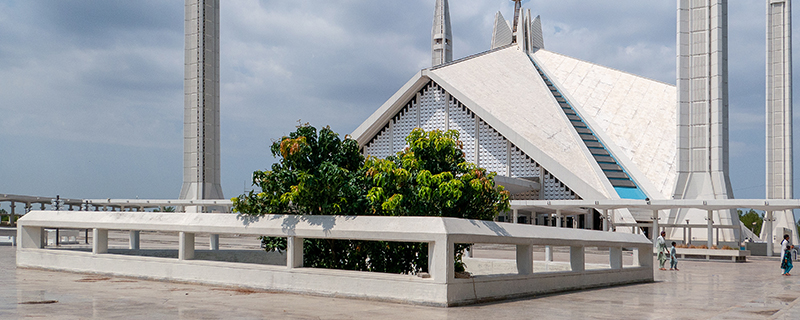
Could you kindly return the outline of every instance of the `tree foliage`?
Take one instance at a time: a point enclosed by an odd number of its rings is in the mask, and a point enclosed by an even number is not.
[[[406,139],[409,147],[395,155],[382,159],[371,157],[365,160],[356,141],[345,137],[344,141],[328,127],[318,131],[313,127],[303,124],[294,132],[273,143],[271,149],[273,155],[280,160],[268,171],[255,171],[252,183],[260,189],[232,199],[234,212],[249,215],[279,214],[322,215],[439,216],[489,220],[508,207],[508,193],[495,185],[492,179],[494,174],[465,161],[457,131],[424,131],[416,128]],[[399,273],[412,273],[427,270],[427,244],[319,239],[306,239],[304,243],[304,266]],[[279,237],[262,237],[262,242],[268,250],[286,250],[286,239]],[[460,250],[456,250],[456,265],[461,266]]]
[[[760,235],[761,230],[763,223],[764,218],[763,213],[760,214],[754,210],[751,209],[745,213],[741,210],[737,210],[739,216],[739,220],[750,230],[757,235]]]

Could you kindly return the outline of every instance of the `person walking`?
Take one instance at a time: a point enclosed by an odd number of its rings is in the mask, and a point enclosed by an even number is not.
[[[677,261],[676,246],[676,242],[672,242],[671,244],[670,253],[670,270],[679,271],[677,267]]]
[[[790,271],[793,267],[792,262],[792,256],[791,251],[794,247],[789,240],[790,236],[788,234],[784,234],[784,239],[781,243],[782,253],[781,262],[782,260],[781,267],[784,270],[783,275],[786,276],[791,276]]]
[[[665,266],[664,266],[668,256],[669,256],[669,252],[666,246],[665,239],[665,233],[666,232],[662,231],[656,241],[656,250],[659,263],[659,270],[665,271],[666,270]]]

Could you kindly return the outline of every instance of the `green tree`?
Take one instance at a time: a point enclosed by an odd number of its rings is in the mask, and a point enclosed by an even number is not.
[[[757,235],[760,235],[761,230],[763,223],[764,217],[763,213],[760,214],[751,208],[750,210],[745,213],[741,210],[737,210],[739,216],[739,220],[750,230]]]
[[[176,208],[173,206],[168,206],[163,208],[163,212],[175,212]],[[161,208],[157,208],[152,211],[154,212],[162,212]]]
[[[502,187],[495,186],[493,179],[496,173],[489,173],[484,169],[465,161],[462,145],[455,130],[444,132],[437,130],[427,132],[417,127],[406,139],[409,147],[395,155],[384,159],[371,157],[365,162],[366,173],[370,180],[372,187],[368,194],[371,214],[398,216],[439,216],[489,220],[493,219],[498,213],[508,209],[509,194]]]
[[[450,132],[414,130],[407,140],[409,148],[384,160],[371,157],[365,161],[357,142],[346,137],[343,141],[329,128],[323,128],[318,134],[314,127],[302,124],[296,131],[272,144],[271,151],[279,160],[270,171],[255,171],[252,183],[260,188],[260,192],[252,191],[232,199],[234,212],[249,215],[277,214],[346,215],[440,216],[480,219],[492,219],[501,211],[508,208],[508,193],[495,186],[491,174],[472,164],[466,164],[456,130]],[[304,266],[399,273],[414,273],[427,270],[427,243],[409,243],[315,239],[306,239],[304,243]],[[286,250],[286,239],[280,237],[261,237],[267,250]],[[460,250],[456,250],[456,266],[461,266]]]

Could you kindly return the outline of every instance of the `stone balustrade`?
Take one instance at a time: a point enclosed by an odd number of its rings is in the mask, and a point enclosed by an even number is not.
[[[312,294],[353,297],[440,306],[449,306],[553,292],[653,281],[651,242],[641,235],[526,225],[505,224],[496,222],[436,217],[321,216],[273,215],[258,217],[225,214],[180,214],[137,212],[80,212],[32,211],[19,220],[17,266],[203,283]],[[429,277],[394,274],[310,268],[303,268],[303,238],[370,240],[375,241],[427,242],[429,246]],[[288,237],[286,266],[265,265],[218,261],[195,260],[195,235],[201,233]],[[454,248],[457,243],[515,244],[517,273],[456,278],[454,270]],[[179,234],[178,259],[126,255],[109,253],[108,230],[120,230],[174,232]],[[47,250],[44,228],[92,229],[92,251]],[[570,271],[552,272],[533,272],[533,249],[535,245],[570,247]],[[609,247],[609,269],[585,270],[585,247]],[[627,249],[634,250],[634,266],[623,266],[622,252]]]

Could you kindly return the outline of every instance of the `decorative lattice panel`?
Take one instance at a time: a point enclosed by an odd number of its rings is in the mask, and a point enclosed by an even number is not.
[[[497,132],[490,126],[481,120],[479,123],[479,156],[480,158],[479,165],[489,171],[496,172],[500,175],[507,175],[507,142],[505,138]]]
[[[475,152],[475,115],[461,103],[454,99],[452,99],[449,104],[449,129],[459,131],[459,137],[462,142],[465,158],[467,162],[476,163]]]
[[[434,83],[432,81],[423,92],[420,99],[420,127],[426,131],[430,131],[436,129],[445,130],[446,111],[447,105],[448,107],[447,95],[443,89]]]
[[[364,149],[364,154],[382,158],[384,158],[392,154],[391,147],[391,134],[387,125],[380,133],[373,138],[371,142],[366,145]]]
[[[518,148],[512,145],[510,152],[510,169],[512,177],[525,178],[539,177],[539,166],[537,163]]]
[[[544,194],[544,199],[549,200],[570,200],[579,199],[570,189],[561,183],[558,179],[553,176],[548,172],[546,172],[542,181],[542,187]]]
[[[417,125],[417,115],[418,109],[416,101],[411,100],[392,121],[394,121],[393,128],[393,153],[401,151],[408,146],[405,139]]]
[[[521,178],[540,178],[544,199],[580,199],[571,190],[549,173],[545,173],[544,177],[540,177],[540,167],[536,162],[515,146],[509,144],[503,136],[482,120],[478,119],[478,129],[476,133],[476,116],[469,108],[453,98],[448,100],[449,95],[436,83],[431,82],[419,92],[419,100],[413,98],[391,120],[391,130],[388,124],[364,147],[364,154],[379,157],[386,157],[402,150],[407,146],[405,138],[415,128],[419,126],[428,131],[436,129],[443,130],[448,128],[458,131],[463,145],[466,161],[477,163],[488,170],[503,175]],[[539,199],[539,192],[533,192],[515,195],[514,199]],[[475,151],[476,137],[478,144],[478,159],[476,159]]]

